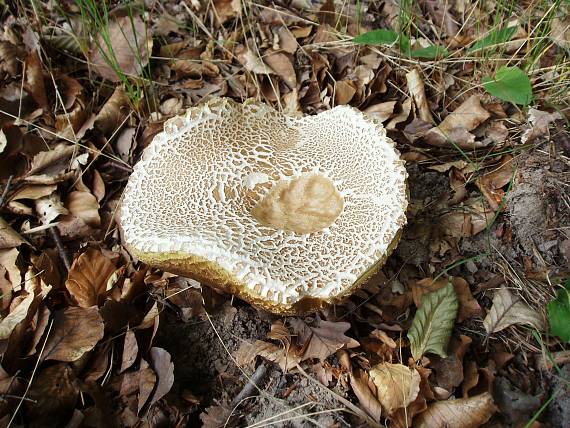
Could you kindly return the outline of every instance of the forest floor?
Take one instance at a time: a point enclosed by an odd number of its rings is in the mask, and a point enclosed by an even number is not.
[[[63,427],[129,426],[442,427],[569,427],[570,423],[570,211],[570,4],[564,1],[454,0],[448,1],[216,0],[101,2],[94,0],[0,1],[0,426]],[[131,169],[167,119],[213,97],[260,100],[289,115],[315,114],[346,103],[381,120],[406,162],[410,199],[402,240],[381,271],[345,302],[307,317],[279,317],[195,282],[142,264],[124,245],[118,210]],[[427,319],[434,330],[447,328],[437,323],[452,301],[459,307],[445,342],[416,354],[418,336],[409,329]],[[419,331],[429,343],[431,331]]]

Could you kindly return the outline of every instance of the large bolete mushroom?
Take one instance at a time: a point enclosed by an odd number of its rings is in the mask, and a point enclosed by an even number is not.
[[[166,122],[163,132],[156,136],[134,169],[124,195],[121,217],[127,243],[135,255],[149,264],[171,272],[191,277],[211,286],[227,291],[267,310],[283,314],[296,314],[313,310],[338,301],[351,293],[382,265],[397,243],[402,228],[406,221],[405,212],[407,204],[406,171],[397,151],[380,123],[351,107],[340,106],[316,115],[299,118],[284,115],[264,104],[253,102],[237,103],[229,99],[214,99]]]

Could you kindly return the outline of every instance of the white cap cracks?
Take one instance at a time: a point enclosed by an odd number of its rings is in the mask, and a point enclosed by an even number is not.
[[[249,102],[239,104],[227,99],[215,99],[167,122],[163,132],[156,136],[134,169],[126,189],[121,210],[121,221],[127,243],[143,261],[153,262],[159,253],[167,260],[172,253],[171,266],[186,255],[210,261],[228,273],[245,291],[241,296],[254,302],[267,301],[269,306],[289,308],[305,297],[332,301],[341,296],[367,271],[386,256],[406,221],[407,193],[405,164],[381,125],[354,108],[341,106],[316,115],[297,118],[286,116],[261,103]],[[267,213],[259,214],[262,204]]]

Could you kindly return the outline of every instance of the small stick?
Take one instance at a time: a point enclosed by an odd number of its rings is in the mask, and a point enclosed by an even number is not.
[[[259,388],[258,384],[262,382],[268,371],[268,367],[266,363],[262,361],[241,391],[235,397],[232,401],[230,406],[234,408],[240,404],[245,398],[256,396],[260,388]]]
[[[5,187],[1,196],[0,197],[0,208],[2,208],[4,204],[6,196],[7,196],[11,184],[12,178],[13,180],[13,175],[10,175],[8,179]]]
[[[48,229],[52,238],[55,242],[60,256],[65,266],[67,271],[69,271],[71,267],[71,263],[68,255],[64,247],[58,230],[56,227],[53,227]]]

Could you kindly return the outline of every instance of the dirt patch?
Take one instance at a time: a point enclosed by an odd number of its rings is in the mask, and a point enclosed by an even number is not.
[[[537,150],[529,156],[521,158],[517,164],[517,171],[512,189],[506,196],[506,206],[520,252],[525,255],[533,257],[538,266],[542,266],[554,264],[562,266],[568,263],[568,255],[565,255],[565,244],[570,223],[570,190],[567,185],[570,172],[570,168],[566,162],[551,156],[543,150]]]

